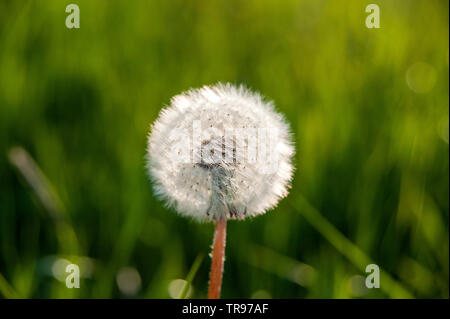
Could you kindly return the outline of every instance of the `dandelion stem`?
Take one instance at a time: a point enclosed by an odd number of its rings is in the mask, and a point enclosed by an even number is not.
[[[226,234],[226,219],[218,220],[215,225],[215,229],[213,245],[211,269],[209,286],[208,299],[219,299],[221,290],[224,264],[225,256]]]

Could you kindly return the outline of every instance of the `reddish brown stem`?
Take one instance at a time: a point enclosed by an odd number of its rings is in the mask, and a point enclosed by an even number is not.
[[[221,290],[224,264],[225,256],[226,234],[226,220],[218,220],[215,225],[214,241],[213,243],[212,258],[210,278],[209,286],[208,299],[219,299]]]

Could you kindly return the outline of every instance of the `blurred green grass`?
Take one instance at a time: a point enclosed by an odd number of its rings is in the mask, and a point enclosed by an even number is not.
[[[186,278],[198,255],[208,255],[212,237],[212,225],[191,222],[164,208],[154,197],[143,165],[148,127],[172,96],[189,88],[220,82],[243,83],[272,99],[291,124],[296,143],[296,172],[291,193],[274,211],[250,221],[229,223],[223,297],[324,298],[373,298],[404,297],[402,290],[417,298],[449,298],[449,127],[449,52],[448,1],[376,1],[381,11],[381,30],[365,28],[365,1],[330,0],[168,1],[0,1],[0,285],[0,297],[83,298],[118,297],[165,298],[180,295],[169,291],[175,279]],[[65,218],[55,218],[9,156],[17,144],[27,151],[55,194]],[[81,289],[68,289],[58,279],[58,260],[82,263]],[[210,259],[205,257],[192,281],[191,297],[206,297]],[[363,289],[366,261],[370,260],[381,266],[381,289]],[[65,5],[79,3],[81,14],[81,29],[71,31],[65,27]]]

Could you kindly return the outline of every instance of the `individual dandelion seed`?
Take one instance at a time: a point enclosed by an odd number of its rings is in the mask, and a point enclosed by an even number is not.
[[[293,173],[292,159],[294,152],[289,126],[282,115],[276,112],[272,102],[265,101],[259,94],[250,91],[243,86],[236,87],[230,84],[218,84],[188,91],[172,98],[170,105],[162,109],[157,120],[153,123],[148,140],[147,167],[157,196],[164,200],[169,207],[173,207],[181,215],[188,216],[200,221],[213,221],[216,225],[213,247],[213,255],[209,293],[209,298],[218,298],[220,294],[226,233],[226,220],[231,219],[241,219],[262,214],[276,206],[279,200],[287,195]]]

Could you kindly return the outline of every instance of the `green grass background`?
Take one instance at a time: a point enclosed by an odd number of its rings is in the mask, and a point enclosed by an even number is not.
[[[432,0],[351,1],[333,0],[104,1],[11,1],[0,1],[0,297],[83,298],[136,297],[141,298],[168,298],[172,280],[186,278],[197,256],[204,256],[192,281],[191,297],[206,298],[213,226],[190,221],[165,208],[154,196],[144,168],[147,130],[171,96],[193,87],[222,82],[242,83],[272,99],[291,124],[296,146],[296,171],[290,195],[274,210],[252,220],[229,222],[227,254],[222,295],[227,298],[387,298],[416,297],[449,298],[449,2]],[[57,204],[52,212],[9,157],[14,146],[25,149],[48,181],[40,186]],[[81,289],[69,289],[53,274],[59,257],[82,265]],[[364,289],[365,266],[372,261],[381,267],[381,289]],[[70,30],[65,27],[65,6],[77,2],[81,11],[81,28]],[[381,8],[381,29],[365,28],[365,6],[376,2]],[[125,283],[136,283],[135,291],[127,294],[116,279],[126,266],[135,270]]]

